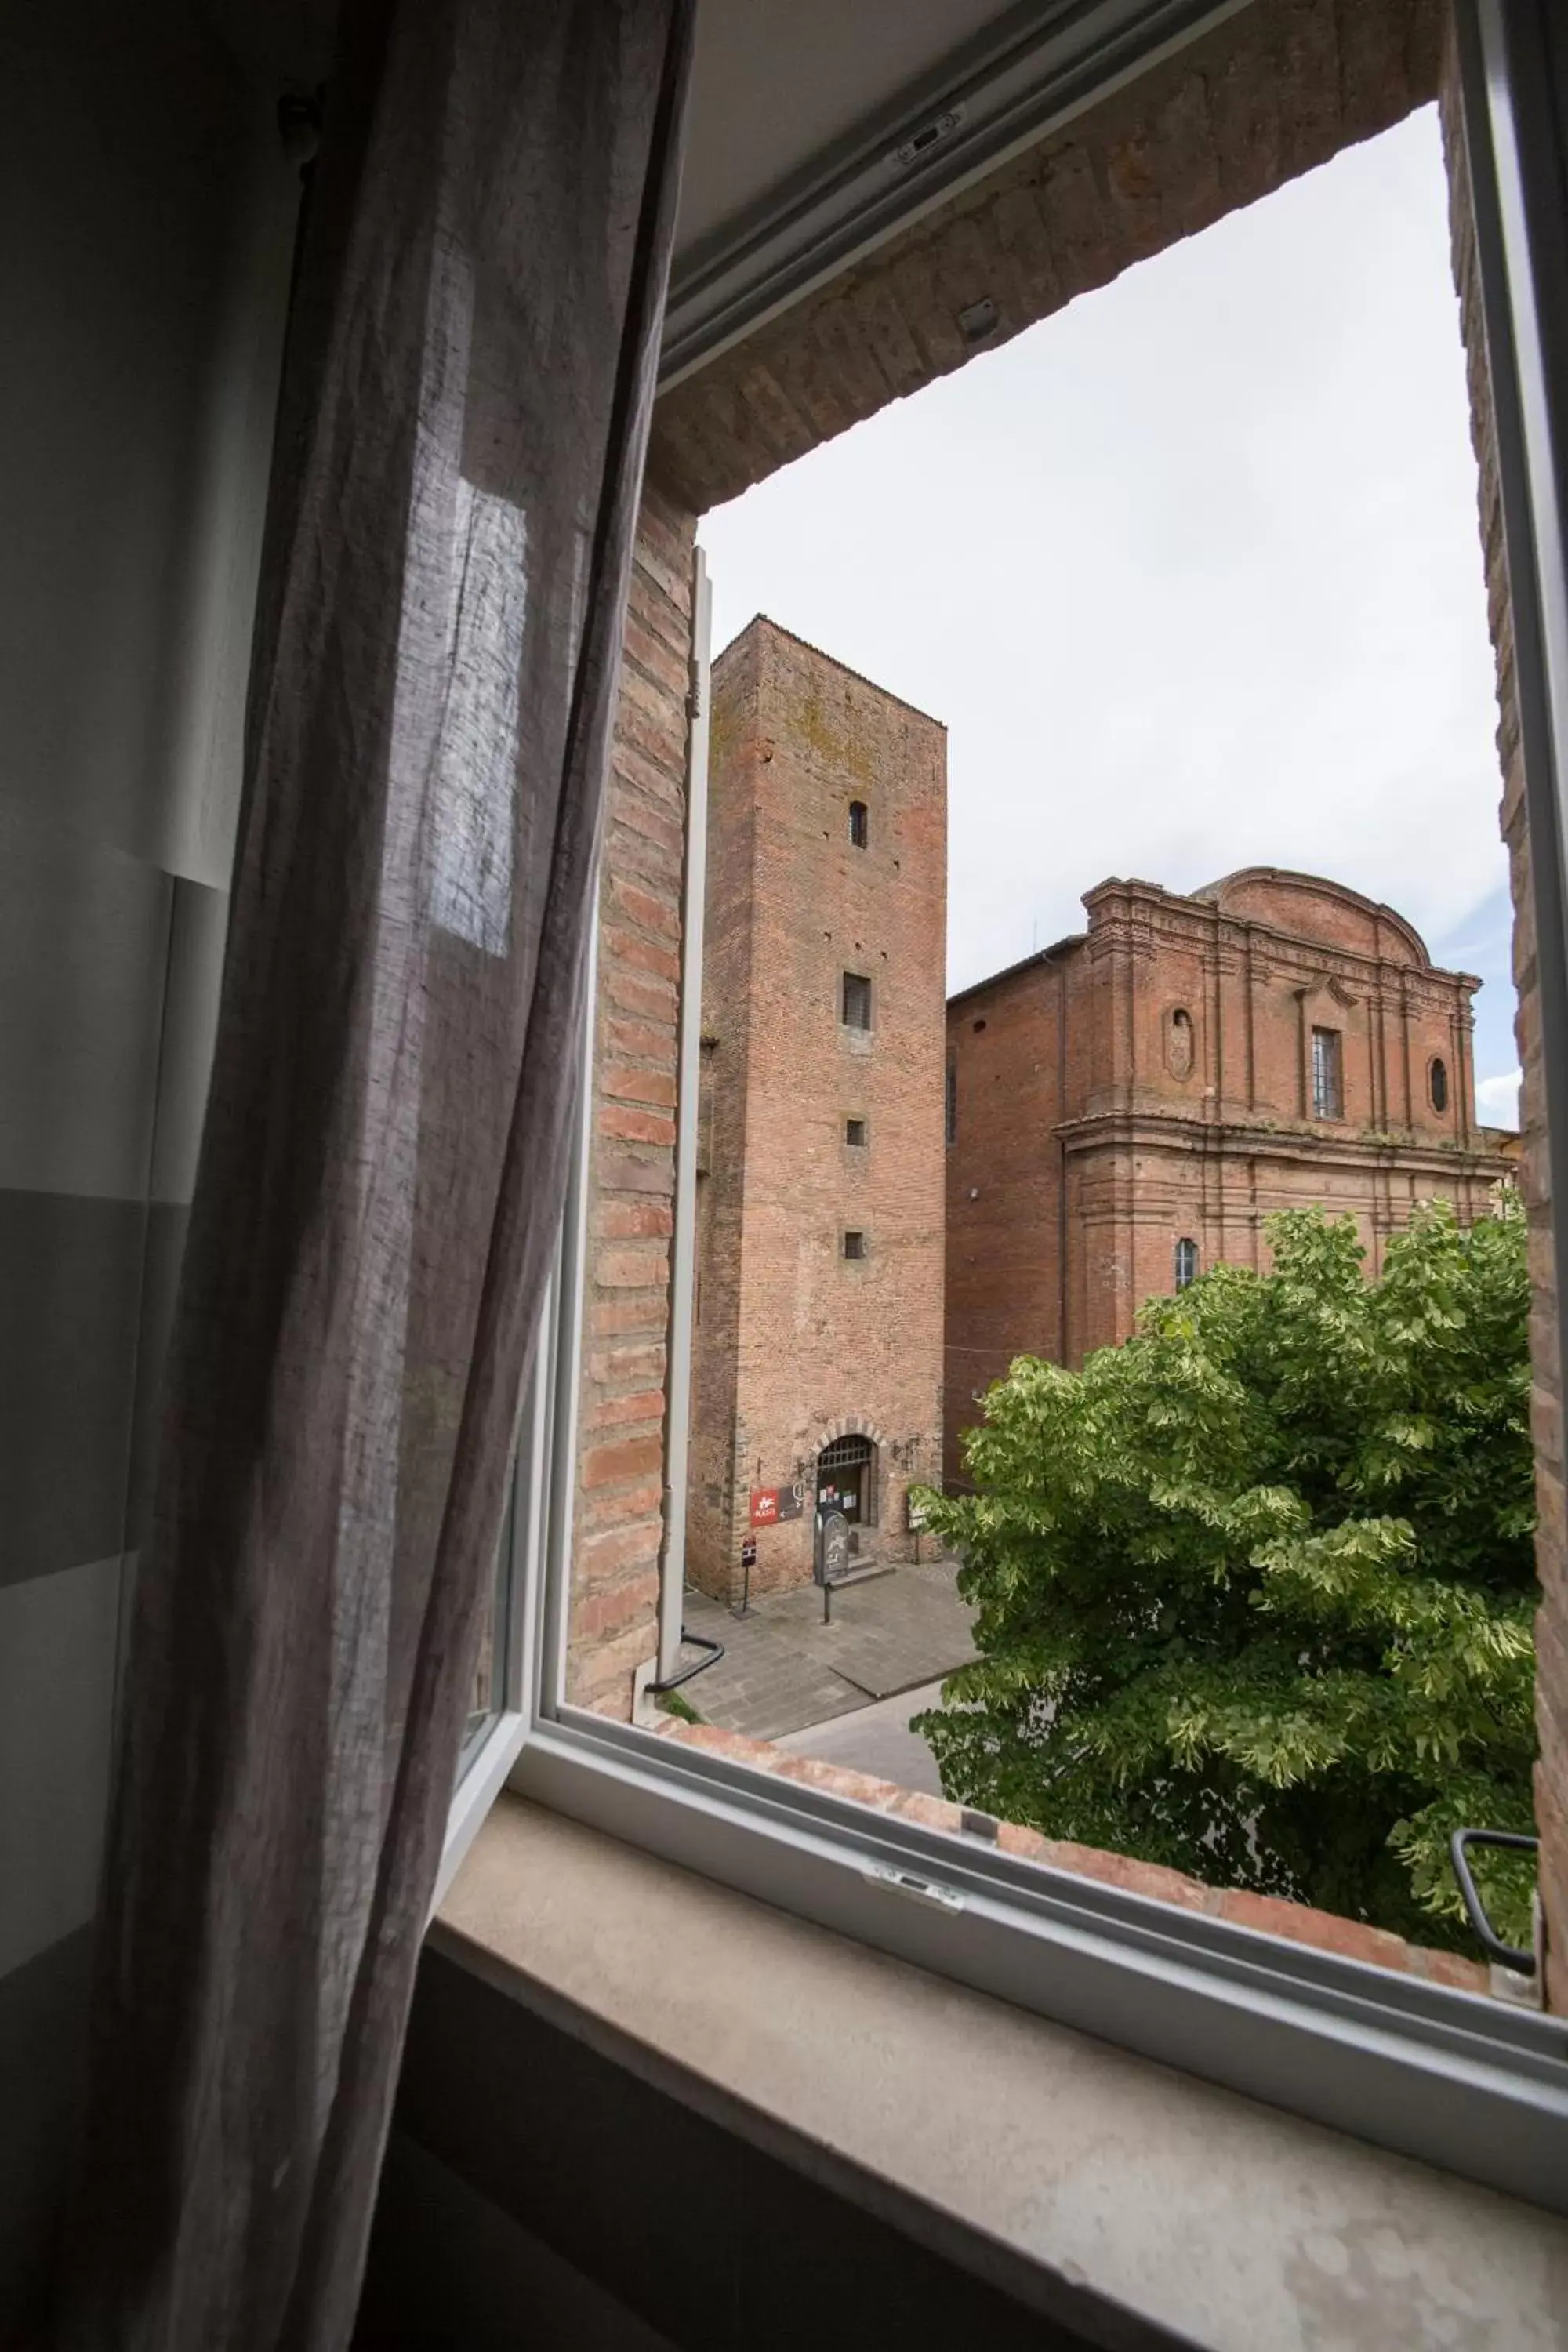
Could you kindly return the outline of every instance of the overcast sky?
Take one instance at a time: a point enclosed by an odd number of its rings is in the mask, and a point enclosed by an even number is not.
[[[950,732],[949,984],[956,989],[1083,925],[1082,893],[1113,873],[1189,891],[1243,864],[1275,864],[1327,875],[1393,905],[1415,922],[1438,963],[1480,974],[1476,1053],[1483,1118],[1512,1122],[1515,1082],[1506,861],[1497,830],[1496,719],[1462,355],[1448,260],[1446,183],[1433,109],[1153,260],[805,458],[704,520],[719,648],[759,610],[947,723]]]

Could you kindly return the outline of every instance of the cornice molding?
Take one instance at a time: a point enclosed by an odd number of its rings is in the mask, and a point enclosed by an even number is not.
[[[1517,1172],[1517,1164],[1504,1153],[1393,1138],[1377,1139],[1363,1134],[1321,1134],[1308,1129],[1214,1121],[1144,1110],[1104,1112],[1053,1127],[1047,1131],[1075,1158],[1100,1150],[1122,1147],[1166,1150],[1184,1157],[1276,1159],[1309,1164],[1406,1170],[1422,1174],[1468,1175],[1491,1182]]]

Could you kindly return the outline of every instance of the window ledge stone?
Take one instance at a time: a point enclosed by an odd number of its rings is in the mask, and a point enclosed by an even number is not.
[[[1124,2348],[1176,2336],[1214,2352],[1305,2352],[1305,2347],[1505,2344],[1514,2352],[1561,2347],[1568,2222],[1168,2069],[910,1967],[508,1794],[496,1804],[459,1871],[430,1931],[446,1953],[630,2069],[1096,2343]]]

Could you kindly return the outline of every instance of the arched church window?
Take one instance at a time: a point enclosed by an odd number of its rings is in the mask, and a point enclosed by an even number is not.
[[[865,849],[868,843],[868,810],[866,803],[858,800],[849,802],[849,828],[851,844],[858,848]]]
[[[1432,1107],[1438,1113],[1446,1112],[1448,1102],[1448,1078],[1446,1065],[1442,1058],[1433,1058],[1429,1072],[1429,1089]]]
[[[1196,1242],[1193,1238],[1183,1237],[1176,1242],[1174,1255],[1174,1277],[1175,1288],[1180,1291],[1190,1286],[1198,1276],[1198,1249]]]

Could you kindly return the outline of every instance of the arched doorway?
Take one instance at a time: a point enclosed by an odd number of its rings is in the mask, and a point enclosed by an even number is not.
[[[853,1535],[878,1523],[877,1444],[870,1438],[856,1433],[838,1437],[821,1449],[816,1460],[816,1500],[819,1506],[830,1506],[843,1511]]]

